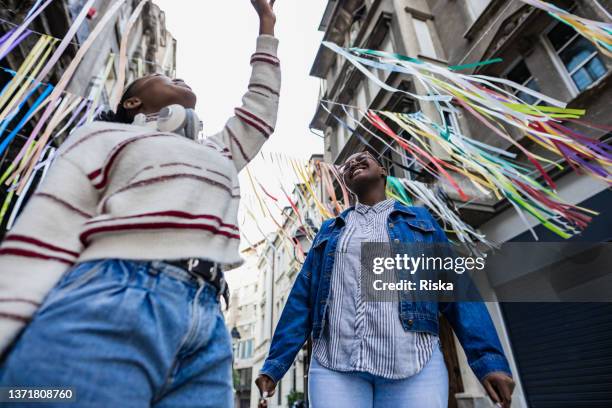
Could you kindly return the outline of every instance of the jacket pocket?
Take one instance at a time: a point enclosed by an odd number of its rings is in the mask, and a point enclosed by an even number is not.
[[[424,234],[432,234],[436,230],[435,229],[431,222],[427,220],[409,220],[405,222],[409,225],[409,227],[412,229]]]
[[[422,219],[402,219],[397,222],[399,229],[399,234],[400,241],[406,244],[415,243],[415,242],[430,243],[434,241],[435,233],[435,228],[431,221]]]

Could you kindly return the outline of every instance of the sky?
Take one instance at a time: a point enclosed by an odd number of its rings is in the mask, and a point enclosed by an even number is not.
[[[259,24],[258,17],[249,0],[202,1],[190,0],[153,0],[165,12],[167,28],[177,40],[177,76],[185,80],[198,96],[197,112],[204,124],[204,134],[212,134],[222,129],[226,121],[233,113],[233,109],[240,104],[242,95],[246,92],[251,70],[249,63],[250,57],[254,51]],[[318,78],[309,77],[309,73],[323,35],[318,29],[327,0],[296,1],[292,0],[277,0],[274,7],[277,18],[276,37],[280,39],[279,51],[282,73],[282,85],[278,120],[275,132],[264,147],[264,158],[270,152],[280,152],[290,157],[307,160],[313,153],[323,153],[323,140],[309,131],[308,126],[316,109],[320,83]],[[270,194],[279,194],[278,168],[271,165],[269,161],[259,157],[248,167]],[[273,228],[269,222],[262,219],[258,228],[249,216],[242,210],[239,222],[245,235],[252,240],[262,239],[259,229],[269,233]],[[249,180],[243,170],[241,177],[243,206],[253,207],[253,198]]]

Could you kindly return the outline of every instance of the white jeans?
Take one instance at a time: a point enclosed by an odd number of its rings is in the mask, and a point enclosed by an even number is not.
[[[331,370],[320,365],[315,358],[312,359],[309,374],[309,400],[312,408],[446,408],[448,404],[448,374],[441,350],[437,347],[430,360],[420,373],[405,379],[391,380],[359,372],[342,372]]]

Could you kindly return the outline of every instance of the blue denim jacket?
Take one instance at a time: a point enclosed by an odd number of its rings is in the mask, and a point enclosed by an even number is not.
[[[261,371],[275,381],[279,381],[292,364],[297,353],[310,335],[316,340],[321,336],[326,320],[331,277],[337,244],[344,227],[347,214],[354,209],[349,208],[337,217],[326,220],[315,238],[311,249],[289,295],[274,334],[268,356]],[[510,370],[492,321],[484,303],[478,302],[457,302],[449,303],[427,302],[413,302],[403,299],[399,304],[399,316],[404,330],[429,332],[438,335],[438,314],[442,313],[451,324],[466,353],[470,367],[481,381],[488,373],[501,371],[510,374]],[[426,242],[448,242],[446,235],[425,207],[408,207],[396,202],[387,224],[390,241],[395,243]]]

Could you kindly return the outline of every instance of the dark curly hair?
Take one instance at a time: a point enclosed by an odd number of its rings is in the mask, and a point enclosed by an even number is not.
[[[99,121],[119,123],[124,123],[128,124],[133,122],[134,118],[134,115],[126,109],[125,109],[123,105],[125,101],[133,96],[135,85],[139,80],[139,78],[130,84],[125,90],[117,107],[116,111],[110,110],[103,111],[96,116],[95,120]]]

